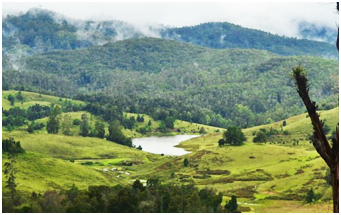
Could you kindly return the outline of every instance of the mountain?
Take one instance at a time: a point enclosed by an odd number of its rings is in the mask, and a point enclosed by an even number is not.
[[[306,55],[321,56],[334,59],[337,53],[334,45],[323,43],[324,42],[310,41],[305,39],[301,40],[294,38],[282,37],[258,30],[244,28],[240,26],[228,23],[213,23],[205,23],[200,25],[189,27],[176,28],[166,29],[161,32],[162,37],[190,43],[212,48],[216,48],[220,49],[227,48],[232,48],[255,49],[265,50],[286,56],[297,55]]]
[[[328,43],[283,37],[257,30],[244,28],[230,23],[207,23],[191,27],[173,28],[161,26],[138,26],[116,20],[110,21],[85,21],[70,19],[51,11],[34,8],[30,10],[26,13],[18,16],[7,16],[2,21],[2,48],[3,54],[7,59],[4,64],[6,68],[17,68],[16,62],[19,58],[38,53],[42,53],[55,50],[68,50],[79,49],[132,38],[150,37],[170,39],[211,48],[220,49],[234,48],[267,50],[278,54],[287,56],[292,55],[308,55],[336,59],[338,55],[334,45]],[[306,29],[302,27],[302,34],[307,35],[311,35]]]
[[[337,30],[337,28],[332,28],[324,26],[320,26],[313,23],[304,22],[300,22],[298,26],[299,33],[302,38],[312,40],[327,42],[333,45],[336,43],[336,39],[338,35]]]
[[[212,49],[171,40],[151,38],[141,38],[124,40],[99,46],[73,50],[62,50],[33,55],[22,60],[20,70],[4,70],[2,76],[4,89],[23,87],[32,91],[46,92],[58,95],[76,96],[80,94],[89,94],[88,99],[92,101],[99,101],[106,97],[112,98],[112,105],[124,107],[131,112],[143,113],[151,115],[157,119],[166,115],[170,115],[178,119],[220,127],[224,127],[233,124],[243,127],[262,124],[283,119],[296,114],[303,113],[305,109],[297,94],[290,76],[291,69],[300,64],[309,71],[312,98],[320,104],[322,109],[329,109],[337,106],[338,86],[338,62],[334,60],[323,59],[318,57],[294,56],[285,57],[266,51],[251,49]],[[93,99],[97,95],[99,99]]]

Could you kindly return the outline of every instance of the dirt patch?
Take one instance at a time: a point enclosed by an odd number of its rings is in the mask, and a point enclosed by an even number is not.
[[[294,174],[296,175],[303,174],[305,172],[301,169],[297,170],[298,171]]]
[[[246,186],[246,187],[233,190],[229,191],[229,192],[228,196],[235,195],[239,198],[253,198],[253,196],[256,192],[255,187],[253,186]]]
[[[193,159],[201,159],[202,157],[203,156],[208,154],[212,154],[219,155],[219,153],[217,153],[207,150],[202,150],[200,151],[199,151],[195,154],[192,156],[190,157]]]
[[[273,176],[270,174],[266,172],[262,169],[257,169],[257,170],[249,172],[246,172],[242,174],[235,176],[234,179],[236,181],[270,181],[274,180]]]
[[[197,174],[203,174],[218,175],[230,175],[231,172],[227,170],[203,170],[199,171],[196,171]]]

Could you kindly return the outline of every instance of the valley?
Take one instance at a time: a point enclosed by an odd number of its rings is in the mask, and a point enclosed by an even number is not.
[[[333,39],[337,33],[336,29],[301,21],[298,30],[302,39],[276,35],[226,22],[211,22],[181,27],[149,26],[143,30],[132,24],[117,20],[75,20],[48,10],[33,8],[24,13],[3,17],[2,66],[2,212],[87,213],[139,213],[190,213],[194,212],[207,213],[233,212],[252,213],[325,213],[334,212],[330,169],[312,145],[313,128],[305,106],[296,91],[293,69],[300,65],[307,76],[311,100],[319,104],[316,108],[323,124],[323,131],[331,145],[339,119],[339,68],[338,55]],[[319,37],[318,41],[306,39]]]
[[[233,195],[238,196],[238,201],[242,212],[261,212],[282,210],[273,205],[284,204],[287,208],[294,207],[291,211],[320,212],[327,212],[331,210],[331,188],[325,181],[327,167],[306,137],[312,130],[308,118],[303,114],[287,119],[285,128],[280,121],[267,125],[243,129],[248,141],[242,146],[218,146],[218,141],[221,137],[224,129],[190,123],[183,121],[175,121],[174,130],[178,128],[185,132],[198,134],[201,126],[205,128],[207,133],[195,138],[183,142],[178,146],[192,153],[180,156],[172,156],[149,153],[94,137],[83,137],[78,135],[79,127],[71,129],[75,132],[70,136],[59,134],[48,134],[44,128],[31,134],[26,131],[27,125],[19,127],[12,131],[8,131],[3,127],[3,139],[12,138],[20,142],[26,153],[16,156],[16,167],[18,171],[16,178],[18,192],[28,195],[33,192],[42,193],[48,190],[59,190],[68,189],[73,185],[80,189],[87,189],[88,186],[101,185],[113,186],[118,184],[130,186],[134,180],[146,181],[151,178],[158,178],[162,183],[178,185],[185,184],[193,184],[199,188],[211,188],[223,194],[224,203]],[[261,144],[252,143],[253,132],[262,129],[279,129],[284,128],[290,135],[273,137],[271,141]],[[60,99],[56,97],[26,92],[21,93],[28,100],[14,105],[20,108],[27,108],[30,104],[39,103],[49,105],[54,102],[59,103]],[[327,111],[321,111],[321,117],[326,120],[328,126],[333,126],[337,123],[338,108]],[[311,187],[321,196],[318,202],[308,207],[304,202],[306,194]],[[16,91],[3,91],[3,103],[6,110],[12,108],[8,102],[7,97]],[[124,129],[126,135],[143,137],[143,135],[135,131]],[[68,112],[72,120],[76,118],[80,119],[83,112]],[[189,165],[185,167],[183,162],[186,157],[189,161]],[[7,156],[3,154],[3,164],[7,161]],[[296,140],[300,140],[298,145],[292,145]],[[145,120],[153,119],[144,114]],[[73,103],[82,104],[80,101],[72,100]],[[36,121],[47,122],[44,118]],[[135,115],[127,113],[128,118]],[[152,124],[156,126],[157,122],[153,120]],[[284,140],[284,144],[279,142],[279,139]]]

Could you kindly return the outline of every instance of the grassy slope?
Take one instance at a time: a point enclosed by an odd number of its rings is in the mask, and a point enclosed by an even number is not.
[[[183,142],[179,146],[194,152],[183,156],[175,157],[154,155],[107,141],[94,138],[57,135],[49,135],[44,132],[32,134],[19,130],[9,133],[3,130],[3,138],[11,137],[21,141],[22,146],[27,150],[27,154],[17,157],[18,177],[18,190],[42,192],[47,189],[69,188],[74,182],[79,188],[85,188],[89,185],[102,184],[130,184],[132,180],[159,177],[163,182],[182,183],[192,181],[196,183],[199,188],[212,187],[223,193],[227,201],[232,194],[237,195],[242,207],[247,207],[253,212],[327,212],[330,203],[320,203],[309,207],[302,202],[308,189],[313,188],[315,192],[323,194],[323,200],[330,199],[331,189],[325,182],[323,178],[327,167],[324,162],[305,139],[307,133],[312,131],[309,119],[303,114],[286,120],[287,124],[284,128],[291,134],[280,138],[286,139],[303,138],[299,146],[294,146],[289,142],[284,145],[274,145],[266,144],[258,145],[251,143],[253,137],[252,132],[262,127],[267,129],[271,127],[279,130],[282,122],[247,129],[243,130],[248,139],[247,143],[240,147],[218,147],[217,141],[221,138],[221,133],[212,133]],[[322,112],[321,116],[326,119],[329,126],[333,128],[337,121],[338,108]],[[103,172],[103,168],[110,168],[114,166],[130,173],[130,176],[113,171]],[[137,163],[130,167],[121,165],[124,160]],[[190,160],[190,167],[183,167],[184,156]],[[95,165],[87,166],[79,164],[86,161],[93,161]],[[80,118],[81,112],[69,113],[73,118]],[[67,160],[71,158],[76,158],[75,164]],[[189,125],[176,121],[185,128]],[[150,119],[145,116],[145,124]],[[3,165],[7,157],[3,155]]]
[[[57,104],[61,104],[65,101],[64,97],[61,102],[58,97],[47,95],[41,95],[41,98],[38,93],[28,92],[22,91],[22,96],[24,97],[24,101],[22,104],[20,101],[16,100],[14,104],[14,107],[18,107],[26,109],[30,106],[37,104],[35,103],[45,106],[50,106],[51,103]],[[10,109],[12,107],[10,103],[7,98],[11,93],[14,96],[19,92],[14,90],[9,90],[7,91],[2,91],[2,107],[6,110]],[[86,103],[78,100],[66,99],[72,102],[74,104],[80,105],[84,105]]]
[[[161,166],[155,171],[166,180],[173,171],[175,173],[177,182],[193,181],[201,187],[213,187],[227,196],[234,194],[238,196],[242,206],[249,207],[254,212],[282,212],[285,210],[289,212],[331,212],[330,202],[331,194],[331,189],[323,179],[327,168],[327,166],[309,142],[305,140],[307,133],[312,133],[312,127],[309,119],[303,114],[286,120],[287,126],[283,129],[288,130],[291,135],[280,137],[286,140],[303,138],[299,146],[293,146],[290,141],[283,145],[266,144],[258,145],[252,143],[252,131],[258,131],[261,127],[269,129],[270,127],[279,129],[282,122],[275,123],[268,125],[251,128],[243,130],[248,140],[244,146],[238,147],[219,147],[217,143],[222,134],[212,134],[190,140],[180,144],[182,147],[195,152],[190,154],[183,156],[174,162]],[[307,191],[312,187],[315,193],[322,193],[322,199],[327,202],[309,207],[303,204]],[[332,128],[335,126],[338,120],[338,108],[322,112],[321,117],[325,119],[328,125]],[[183,163],[184,156],[190,160],[191,167],[184,167]],[[288,201],[293,199],[299,202]]]

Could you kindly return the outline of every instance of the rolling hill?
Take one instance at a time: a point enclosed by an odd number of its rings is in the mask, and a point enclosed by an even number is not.
[[[219,147],[218,142],[222,134],[214,132],[183,142],[178,146],[190,151],[190,154],[174,157],[157,155],[130,148],[108,141],[90,137],[55,135],[42,132],[30,134],[20,127],[11,133],[3,129],[3,138],[13,138],[20,142],[26,153],[17,156],[16,161],[18,190],[30,195],[32,191],[42,194],[44,191],[54,189],[58,190],[71,188],[73,184],[82,190],[91,185],[111,185],[120,184],[130,186],[135,179],[145,180],[149,178],[158,178],[164,183],[182,184],[193,183],[200,188],[209,187],[223,193],[225,201],[233,195],[237,195],[243,213],[248,211],[255,212],[285,211],[300,212],[328,212],[329,203],[331,194],[331,188],[325,180],[327,166],[306,138],[307,134],[312,132],[311,124],[305,114],[286,119],[284,128],[282,121],[242,130],[247,137],[246,145],[238,147],[229,146]],[[281,126],[289,135],[280,135],[270,142],[259,144],[252,143],[253,131],[257,131],[262,128],[267,130],[271,128],[279,130]],[[337,122],[339,108],[326,111],[320,111],[321,116],[329,127],[333,128]],[[29,103],[39,102],[39,100],[46,97],[47,102],[59,102],[58,97],[52,97],[44,95],[35,97],[34,93],[23,92]],[[320,196],[319,202],[309,206],[304,203],[305,196],[310,187]],[[114,167],[130,174],[117,178],[118,172],[104,170]],[[185,167],[183,163],[184,158],[189,159],[189,166]],[[126,166],[124,161],[131,161],[134,165]],[[7,155],[3,153],[3,166],[7,159]],[[293,144],[294,139],[300,140],[298,145]],[[285,144],[275,139],[285,139]],[[26,101],[22,103],[22,107],[27,107]]]
[[[143,113],[152,115],[160,108],[172,113],[175,118],[218,127],[225,127],[232,124],[244,127],[265,124],[269,120],[277,121],[304,112],[304,108],[297,94],[290,76],[291,69],[300,64],[309,71],[308,76],[310,82],[312,98],[319,103],[322,109],[336,108],[337,92],[338,65],[337,61],[311,57],[284,57],[266,51],[247,49],[211,49],[170,40],[149,38],[130,39],[84,49],[64,51],[54,51],[28,57],[21,61],[22,70],[4,70],[2,75],[3,81],[3,89],[18,88],[23,87],[28,90],[38,92],[47,92],[55,95],[84,98],[83,94],[94,94],[112,98],[112,102],[118,106],[130,107],[130,112]]]

